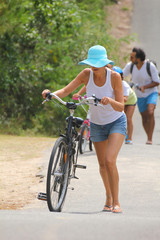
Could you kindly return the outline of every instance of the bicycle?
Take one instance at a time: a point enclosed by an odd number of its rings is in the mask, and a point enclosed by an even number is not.
[[[87,117],[84,121],[81,127],[80,135],[79,140],[79,150],[80,154],[83,154],[85,152],[88,141],[89,143],[89,150],[91,151],[93,150],[92,145],[92,141],[90,139],[90,124],[89,115],[89,111],[86,110],[83,106],[82,104],[81,106],[86,113],[87,113]],[[79,100],[79,103],[81,99],[83,99],[87,98],[86,94],[84,97],[80,96],[79,98],[73,98],[73,100]]]
[[[94,96],[85,99],[78,103],[69,102],[65,102],[59,97],[52,93],[47,93],[46,98],[43,103],[50,100],[55,101],[51,99],[52,96],[69,109],[70,113],[69,117],[66,118],[66,126],[65,133],[60,135],[60,136],[56,141],[53,147],[49,162],[47,176],[46,189],[46,193],[38,193],[38,200],[46,200],[49,210],[54,212],[58,212],[62,211],[62,209],[67,192],[68,186],[72,178],[78,179],[75,174],[77,168],[86,169],[86,166],[77,164],[78,154],[78,146],[79,136],[76,128],[80,128],[83,123],[83,119],[78,117],[74,117],[74,112],[78,105],[87,104],[102,105],[98,103],[101,101]]]
[[[137,89],[141,91],[141,89],[137,83],[136,84],[132,82],[128,81],[126,81],[132,89],[134,87]]]

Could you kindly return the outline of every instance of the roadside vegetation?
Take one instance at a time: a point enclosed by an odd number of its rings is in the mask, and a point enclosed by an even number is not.
[[[108,4],[116,4],[109,0],[28,0],[1,0],[0,7],[0,132],[4,134],[29,135],[34,135],[38,134],[50,136],[57,135],[62,127],[66,114],[63,109],[51,103],[41,105],[42,100],[41,93],[43,89],[47,88],[53,91],[58,89],[69,83],[83,68],[77,64],[81,60],[86,58],[88,49],[93,45],[100,44],[107,48],[109,57],[118,65],[119,61],[118,49],[121,40],[115,39],[107,33],[111,26],[106,24],[106,13],[103,8]],[[77,115],[84,117],[82,109],[78,109]],[[68,96],[65,100],[70,100],[72,96]]]

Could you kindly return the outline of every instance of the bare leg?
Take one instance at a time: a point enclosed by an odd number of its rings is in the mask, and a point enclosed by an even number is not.
[[[100,172],[103,180],[106,191],[107,199],[105,204],[110,205],[111,198],[112,196],[112,201],[113,207],[118,205],[119,207],[120,205],[118,196],[119,190],[119,175],[117,169],[116,162],[117,156],[123,143],[125,136],[121,134],[117,133],[114,133],[109,136],[108,140],[101,142],[94,142],[94,144],[98,159],[100,168]]]
[[[106,141],[98,142],[93,142],[96,152],[99,164],[99,168],[100,174],[102,178],[103,182],[106,192],[106,201],[105,205],[109,205],[108,206],[112,205],[112,196],[110,187],[108,178],[108,174],[107,174],[105,161],[106,157],[106,151],[108,143],[108,140],[104,140]]]
[[[148,120],[148,117],[147,110],[141,113],[139,114],[141,114],[143,127],[147,135],[148,131],[148,122],[147,124]]]
[[[141,113],[143,126],[145,131],[146,132],[148,141],[151,141],[152,143],[152,138],[155,125],[155,121],[154,116],[155,105],[153,104],[149,104],[147,109],[146,111]]]
[[[137,106],[132,106],[128,105],[128,107],[126,104],[125,109],[125,111],[127,119],[127,130],[128,140],[132,140],[133,128],[133,123],[132,119],[134,111],[135,111],[135,107]]]

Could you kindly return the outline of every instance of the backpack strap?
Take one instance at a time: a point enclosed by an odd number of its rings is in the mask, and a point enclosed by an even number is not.
[[[130,73],[131,75],[133,70],[134,64],[134,63],[132,63],[130,69]]]
[[[149,76],[151,77],[150,62],[151,61],[147,61],[146,64],[146,69]]]

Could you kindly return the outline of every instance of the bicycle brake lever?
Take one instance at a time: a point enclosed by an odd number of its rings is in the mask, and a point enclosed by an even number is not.
[[[49,101],[49,99],[45,99],[42,103],[43,104],[48,101]]]
[[[97,98],[94,93],[92,96],[94,99],[95,104],[97,107],[98,103],[102,100],[98,98]]]
[[[49,93],[46,93],[46,99],[41,103],[43,104],[47,101],[51,100],[52,99],[51,92],[47,92]]]

